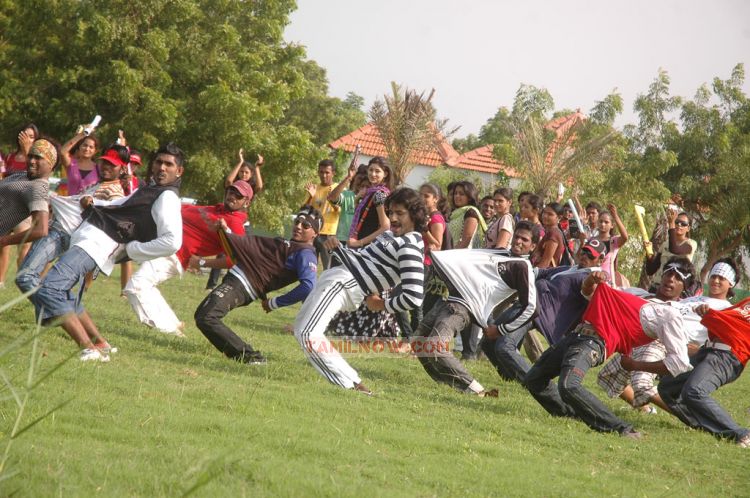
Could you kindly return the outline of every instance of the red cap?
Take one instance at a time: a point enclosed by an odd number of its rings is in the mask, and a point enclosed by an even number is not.
[[[139,153],[131,153],[130,156],[130,163],[133,164],[142,165],[142,159]]]
[[[606,255],[607,251],[605,244],[601,241],[597,239],[591,239],[586,241],[583,248],[589,251],[595,259],[596,258]]]
[[[98,158],[108,162],[116,166],[126,166],[127,163],[123,161],[118,153],[115,149],[107,149],[103,155]]]
[[[254,194],[253,190],[251,186],[248,182],[241,180],[237,180],[229,187],[234,189],[238,192],[245,198],[252,200]]]

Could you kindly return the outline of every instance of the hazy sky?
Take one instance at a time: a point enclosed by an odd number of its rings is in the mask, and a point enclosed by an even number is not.
[[[547,88],[555,100],[555,108],[580,108],[585,112],[616,87],[624,98],[625,110],[617,125],[635,121],[632,107],[636,94],[645,92],[661,66],[670,73],[672,94],[691,97],[702,83],[710,83],[715,76],[727,79],[736,63],[744,62],[750,80],[750,0],[672,0],[590,1],[494,0],[298,0],[298,6],[285,33],[286,40],[306,46],[308,55],[327,70],[332,96],[344,97],[350,90],[364,97],[368,109],[374,99],[388,92],[392,80],[418,90],[436,89],[435,103],[440,117],[449,119],[449,125],[461,127],[456,136],[475,133],[500,106],[510,106],[521,82]],[[745,92],[750,94],[750,84],[745,83]]]

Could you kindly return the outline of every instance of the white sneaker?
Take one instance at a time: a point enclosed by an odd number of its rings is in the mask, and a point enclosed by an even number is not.
[[[109,355],[102,353],[99,349],[93,348],[87,348],[82,350],[79,356],[79,361],[90,361],[109,362],[110,360]]]
[[[107,341],[104,342],[96,343],[95,348],[105,355],[107,355],[111,353],[116,353],[118,352],[118,348],[110,345]]]
[[[749,433],[735,443],[741,448],[750,448],[750,434]]]

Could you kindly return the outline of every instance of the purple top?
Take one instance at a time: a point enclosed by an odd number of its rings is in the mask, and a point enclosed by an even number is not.
[[[66,172],[67,176],[68,195],[77,195],[90,186],[99,182],[98,172],[96,167],[84,175],[82,177],[82,172],[78,167],[77,160],[73,157],[69,166]]]

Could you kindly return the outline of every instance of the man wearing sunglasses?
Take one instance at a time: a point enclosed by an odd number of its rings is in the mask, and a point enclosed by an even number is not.
[[[581,286],[592,271],[601,271],[600,265],[607,252],[604,243],[597,239],[591,239],[585,243],[579,254],[579,265],[541,269],[535,268],[536,305],[537,313],[533,320],[512,332],[500,333],[502,329],[499,325],[510,321],[524,309],[517,301],[497,318],[494,325],[489,326],[481,343],[482,348],[488,358],[503,379],[522,382],[530,366],[519,350],[526,335],[533,327],[542,332],[550,345],[554,345],[562,339],[564,335],[579,324],[589,302],[581,295]]]
[[[264,311],[268,312],[305,300],[315,284],[317,275],[317,257],[313,243],[322,226],[322,215],[310,206],[304,206],[295,217],[291,240],[252,235],[242,235],[226,232],[227,226],[224,220],[220,219],[210,225],[221,237],[225,252],[234,264],[222,281],[201,303],[195,313],[196,325],[210,342],[227,357],[248,364],[263,364],[267,359],[221,321],[234,308],[247,305],[259,299]],[[287,286],[298,281],[297,286],[283,295],[271,298],[266,294]],[[203,265],[212,267],[228,267],[227,261],[222,258]]]
[[[537,401],[552,415],[578,418],[595,430],[602,432],[618,432],[621,436],[636,439],[642,436],[630,424],[620,419],[596,397],[583,386],[583,380],[588,370],[601,364],[606,358],[617,352],[628,356],[634,348],[650,343],[655,339],[662,341],[666,351],[664,359],[649,365],[638,365],[638,369],[660,374],[678,375],[692,369],[688,355],[688,338],[680,311],[666,303],[652,303],[632,294],[613,289],[607,283],[607,273],[594,271],[582,284],[582,294],[590,301],[583,317],[583,324],[545,352],[528,372],[523,383]],[[623,367],[629,368],[631,359],[623,357]],[[674,278],[673,271],[668,271],[664,278]],[[682,272],[686,279],[691,277],[685,268]],[[669,287],[676,293],[678,288],[674,284]],[[559,376],[557,384],[551,381]]]
[[[221,253],[223,249],[218,234],[207,226],[207,222],[214,222],[222,218],[232,233],[244,234],[244,223],[247,218],[245,211],[253,197],[253,189],[246,181],[238,180],[226,189],[223,203],[211,206],[181,205],[182,223],[182,245],[175,254],[144,262],[127,283],[123,291],[140,322],[163,333],[184,337],[184,323],[175,314],[158,289],[158,285],[173,277],[181,277],[185,269],[197,271],[208,263],[215,264],[217,260],[207,260],[203,258]],[[220,263],[225,266],[223,259]]]

